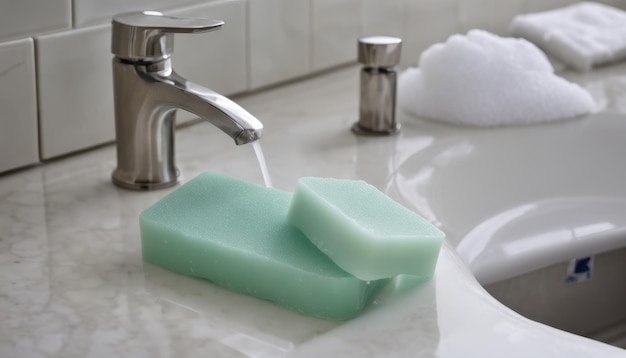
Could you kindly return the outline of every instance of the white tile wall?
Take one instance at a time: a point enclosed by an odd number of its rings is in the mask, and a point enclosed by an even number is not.
[[[3,0],[0,4],[0,39],[13,38],[17,36],[28,35],[54,30],[67,29],[71,28],[71,0]]]
[[[626,9],[626,1],[622,0],[596,0],[596,1],[604,4],[622,9]]]
[[[0,149],[2,153],[16,153],[0,157],[0,172],[36,161],[37,151],[44,160],[113,140],[114,133],[109,20],[113,14],[130,10],[155,9],[171,14],[218,18],[226,21],[226,26],[217,32],[194,35],[176,35],[174,69],[189,79],[226,95],[259,88],[295,78],[320,70],[356,60],[356,39],[362,35],[383,34],[401,36],[404,43],[401,67],[415,66],[422,51],[434,43],[445,41],[451,34],[478,27],[504,35],[511,18],[517,13],[539,11],[572,4],[576,0],[107,0],[4,0],[0,9],[0,42],[0,67]],[[624,0],[599,0],[614,6],[626,8]],[[34,123],[37,99],[39,108],[39,128]],[[31,35],[35,40],[37,59],[35,66]],[[38,84],[33,78],[36,69]]]
[[[36,37],[38,57],[37,69],[38,73],[39,114],[41,137],[40,143],[42,159],[47,159],[109,141],[114,140],[114,131],[110,41],[110,25],[105,24],[96,26]]]
[[[361,34],[361,25],[362,17],[361,0],[312,0],[312,34],[313,39],[312,60],[312,70],[317,71],[349,62],[356,60],[357,50],[357,40]]]
[[[249,0],[248,5],[249,15],[249,55],[250,87],[254,89],[290,79],[310,73],[311,66],[310,59],[311,50],[310,29],[310,0]]]
[[[403,40],[402,58],[401,67],[417,66],[421,52],[430,46],[435,43],[444,41],[451,35],[457,32],[457,19],[458,3],[466,0],[423,0],[419,1],[408,1],[406,24]]]
[[[548,1],[542,0],[525,0],[523,6],[523,12],[539,12],[570,5],[579,2],[576,0],[552,0]]]
[[[407,0],[362,0],[362,35],[387,35],[391,36],[402,37],[405,26]]]
[[[39,162],[38,161],[37,114],[36,103],[34,46],[32,39],[28,38],[0,44],[0,172]]]
[[[487,30],[502,36],[508,36],[509,34],[508,27],[515,15],[523,12],[525,0],[508,0],[506,1],[494,1],[491,5],[492,13],[498,15],[496,16],[492,15],[489,20],[489,26]]]
[[[160,10],[202,2],[201,0],[73,0],[73,13],[75,26],[81,26],[98,21],[103,22],[108,21],[114,14],[131,11],[152,10]],[[12,0],[16,2],[21,0]]]
[[[246,9],[244,0],[222,0],[169,12],[170,15],[209,18],[225,21],[225,25],[219,30],[208,33],[198,34],[177,34],[175,38],[175,50],[172,59],[177,72],[196,83],[206,86],[225,95],[237,93],[247,90],[246,42]]]
[[[208,3],[168,12],[166,13],[176,16],[188,16],[209,18],[223,20],[226,24],[219,30],[208,33],[196,34],[176,34],[175,39],[175,49],[172,59],[175,70],[180,74],[191,81],[212,89],[224,95],[228,95],[243,92],[248,89],[247,80],[246,45],[246,5],[244,0],[227,0]],[[177,116],[177,123],[186,120],[196,117],[185,111],[178,111]]]
[[[458,32],[465,33],[471,29],[482,29],[503,36],[508,34],[508,26],[513,17],[517,14],[524,12],[524,5],[529,0],[509,0],[505,1],[497,0],[466,0],[458,2]],[[545,4],[549,2],[542,0]],[[484,10],[489,8],[489,12]]]

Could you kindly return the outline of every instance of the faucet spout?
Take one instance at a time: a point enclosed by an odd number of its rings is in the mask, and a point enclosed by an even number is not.
[[[155,96],[163,97],[156,100],[165,108],[172,107],[186,110],[209,122],[231,137],[237,145],[247,144],[260,138],[263,131],[263,126],[261,122],[238,104],[226,97],[212,90],[189,81],[179,75],[170,68],[159,72],[146,73],[159,89],[154,90]]]
[[[213,124],[233,139],[237,145],[253,142],[262,136],[263,126],[255,117],[231,100],[211,90],[188,81],[174,72],[171,63],[174,33],[200,33],[213,31],[222,27],[224,23],[218,20],[170,17],[154,11],[119,14],[113,17],[111,50],[113,54],[113,80],[117,158],[117,166],[112,175],[113,183],[126,189],[147,190],[163,188],[178,184],[181,172],[175,167],[174,148],[174,130],[175,110],[180,108],[189,111]]]
[[[172,186],[180,182],[180,173],[175,164],[174,149],[174,125],[176,109],[184,109],[211,123],[232,138],[237,146],[259,140],[263,131],[262,123],[239,105],[221,94],[188,81],[172,70],[170,59],[150,64],[133,64],[114,57],[113,62],[117,157],[117,167],[111,176],[115,185],[128,189],[143,190],[152,190]]]

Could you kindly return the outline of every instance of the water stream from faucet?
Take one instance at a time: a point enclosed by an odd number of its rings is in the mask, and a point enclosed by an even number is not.
[[[266,163],[263,151],[259,140],[255,140],[257,141],[252,142],[252,146],[255,152],[261,171],[266,187],[273,187],[271,179]]]

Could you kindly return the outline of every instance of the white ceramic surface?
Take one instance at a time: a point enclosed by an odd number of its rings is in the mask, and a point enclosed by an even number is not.
[[[415,208],[446,229],[460,254],[481,283],[488,284],[561,261],[586,256],[626,245],[626,188],[626,171],[616,163],[622,152],[626,152],[626,143],[621,135],[625,116],[612,113],[596,115],[555,124],[532,127],[478,130],[420,122],[421,134],[415,141],[429,140],[429,144],[422,148],[403,163],[397,173],[397,187]]]
[[[48,0],[44,1],[36,0],[3,0],[1,4],[0,15],[0,40],[4,40],[19,37],[25,37],[33,34],[56,30],[68,29],[72,26],[71,11],[71,0]]]
[[[412,139],[414,152],[398,167],[395,186],[406,203],[442,227],[459,253],[482,284],[492,283],[559,262],[595,254],[626,246],[626,170],[620,163],[626,144],[622,135],[626,129],[626,111],[624,107],[626,64],[609,66],[589,74],[563,73],[569,78],[588,88],[599,105],[599,112],[579,118],[542,125],[485,129],[447,125],[416,118],[408,125],[419,127],[419,135]]]
[[[109,46],[103,46],[110,43],[110,24],[96,26],[40,36],[36,38],[38,58],[37,64],[38,78],[39,114],[41,137],[41,158],[47,159],[97,145],[114,139],[114,117],[111,66],[112,55]]]
[[[150,192],[131,192],[113,187],[109,175],[115,164],[115,148],[111,146],[0,178],[0,357],[45,357],[152,357],[156,356],[273,357],[625,357],[625,351],[526,320],[498,303],[481,288],[449,242],[443,246],[434,278],[423,286],[402,292],[388,287],[362,316],[347,322],[329,322],[305,317],[269,303],[221,289],[206,282],[177,275],[142,262],[137,214],[173,189]],[[299,176],[311,175],[366,179],[392,195],[399,166],[429,141],[420,139],[423,125],[402,116],[405,125],[398,136],[380,138],[356,137],[349,129],[357,115],[358,67],[353,67],[300,83],[239,99],[241,104],[265,122],[265,132],[262,145],[276,188],[292,191]],[[208,124],[202,123],[177,132],[177,160],[185,178],[191,178],[205,170],[215,170],[258,183],[263,181],[251,146],[233,146],[232,140]]]
[[[0,158],[0,172],[32,164],[38,162],[38,143],[37,108],[35,82],[35,64],[34,45],[31,38],[0,43]]]
[[[311,16],[312,26],[312,71],[318,71],[327,68],[355,61],[356,57],[356,40],[361,36],[362,6],[362,0],[312,0],[312,12]],[[386,20],[393,21],[391,18]]]
[[[287,80],[310,73],[311,65],[311,33],[310,0],[256,0],[248,2],[249,69],[250,73],[250,87],[254,89]]]

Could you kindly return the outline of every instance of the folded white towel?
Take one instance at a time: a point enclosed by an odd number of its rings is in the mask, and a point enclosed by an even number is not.
[[[626,58],[626,12],[622,10],[603,4],[591,2],[583,2],[567,7],[540,13],[518,15],[513,20],[509,28],[510,33],[514,36],[525,38],[534,43],[556,59],[578,70],[585,71],[590,69],[595,65],[616,61]]]

